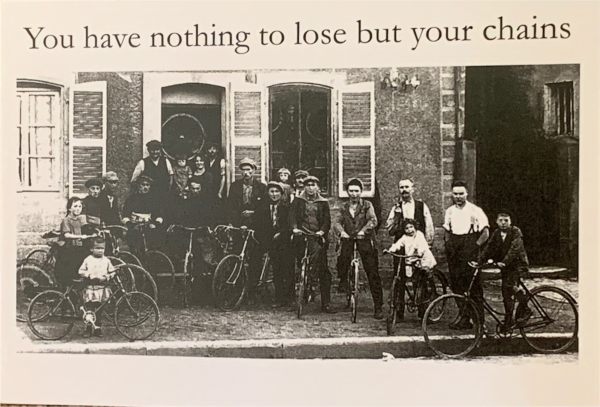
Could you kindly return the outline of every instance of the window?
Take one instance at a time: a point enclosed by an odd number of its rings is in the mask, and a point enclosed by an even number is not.
[[[546,105],[544,119],[545,130],[549,135],[556,136],[574,135],[574,91],[573,82],[560,82],[546,85],[545,99]]]
[[[58,188],[59,172],[59,143],[61,114],[59,100],[59,92],[54,90],[40,89],[17,89],[17,126],[18,148],[17,160],[20,188],[24,190],[50,190]]]

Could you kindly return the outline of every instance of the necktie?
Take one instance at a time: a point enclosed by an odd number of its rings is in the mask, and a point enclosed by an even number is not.
[[[277,212],[277,206],[273,204],[271,204],[271,212],[272,226],[275,227],[276,227],[277,221],[277,216],[276,218]]]

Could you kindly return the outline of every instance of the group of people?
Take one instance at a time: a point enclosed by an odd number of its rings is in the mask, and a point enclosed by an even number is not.
[[[108,172],[103,179],[91,179],[86,184],[90,194],[84,199],[70,198],[67,205],[68,213],[60,227],[67,255],[60,266],[68,270],[78,270],[87,252],[83,241],[90,238],[82,230],[85,223],[130,225],[150,221],[156,231],[154,244],[161,245],[160,231],[170,224],[180,224],[193,227],[226,223],[253,229],[258,243],[250,248],[250,287],[256,287],[262,256],[267,250],[273,263],[276,306],[288,306],[294,302],[295,262],[303,256],[307,244],[313,275],[318,277],[322,312],[336,312],[331,303],[332,275],[327,265],[327,252],[332,226],[341,241],[337,264],[338,286],[342,292],[346,289],[347,274],[355,243],[362,260],[372,297],[375,319],[383,318],[383,297],[376,237],[376,229],[379,223],[374,205],[362,197],[363,182],[355,177],[344,185],[350,199],[343,203],[337,216],[332,220],[329,202],[320,192],[320,179],[303,170],[295,171],[292,185],[290,170],[281,167],[277,179],[264,184],[255,175],[258,166],[251,158],[243,158],[238,165],[242,177],[232,183],[226,196],[225,189],[226,164],[216,145],[208,146],[206,156],[196,156],[191,167],[185,156],[179,156],[172,162],[163,155],[161,142],[152,141],[147,144],[148,156],[140,161],[135,168],[131,181],[135,187],[120,213],[115,187],[119,180],[114,172]],[[519,299],[518,276],[528,265],[521,232],[512,222],[512,215],[507,211],[500,211],[496,220],[498,228],[489,240],[489,221],[483,210],[469,201],[466,183],[455,181],[452,186],[453,203],[445,212],[443,227],[451,287],[454,292],[465,293],[473,274],[468,261],[494,259],[502,268],[502,291],[507,312],[507,324],[512,322],[514,298]],[[399,197],[386,218],[385,227],[394,241],[389,250],[420,256],[420,268],[413,270],[426,276],[437,263],[431,251],[435,230],[430,210],[424,202],[413,197],[414,185],[410,179],[401,179],[398,184]],[[471,290],[482,316],[483,292],[480,281],[476,279]],[[473,315],[465,315],[451,326],[457,329],[469,328]],[[135,233],[131,233],[129,245],[136,246]],[[404,305],[400,304],[398,319],[403,319]],[[317,239],[302,238],[305,234],[314,235]],[[249,293],[250,302],[256,293],[251,289]],[[394,258],[394,271],[399,266]],[[399,275],[405,281],[407,273]]]

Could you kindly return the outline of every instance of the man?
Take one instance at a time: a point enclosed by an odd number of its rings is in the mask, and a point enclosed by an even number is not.
[[[284,307],[294,302],[294,257],[291,248],[290,236],[291,232],[289,221],[289,205],[283,200],[284,189],[281,183],[272,181],[267,184],[268,198],[261,203],[257,208],[254,225],[257,239],[263,248],[268,251],[272,266],[275,291],[275,307]],[[259,276],[255,275],[252,283],[256,285],[256,280]]]
[[[126,199],[123,209],[123,223],[128,226],[130,230],[127,236],[129,247],[139,254],[143,250],[141,236],[138,230],[134,226],[137,224],[150,222],[149,229],[155,229],[157,225],[161,225],[163,221],[162,207],[157,201],[151,192],[151,188],[153,184],[153,180],[149,177],[145,175],[140,175],[137,179],[138,189]],[[160,246],[163,238],[156,233],[152,233],[147,239],[148,246]]]
[[[378,224],[373,205],[369,202],[361,198],[364,183],[359,179],[355,178],[348,181],[346,185],[346,190],[349,196],[349,200],[343,204],[340,215],[335,224],[335,228],[341,237],[341,249],[337,265],[338,276],[340,280],[340,285],[347,287],[347,275],[353,253],[354,242],[349,239],[358,239],[356,243],[369,282],[369,286],[374,304],[374,319],[383,319],[382,304],[383,306],[383,298],[381,279],[378,272],[378,256],[375,244],[375,235],[374,230]]]
[[[119,179],[115,171],[110,171],[103,175],[103,188],[101,192],[101,196],[104,196],[108,202],[107,212],[104,220],[107,225],[117,225],[121,224],[121,217],[119,207],[119,201],[117,195],[117,187]]]
[[[485,249],[480,257],[480,263],[484,262],[488,259],[492,260],[501,268],[502,293],[505,312],[505,316],[502,326],[505,331],[512,326],[513,322],[514,301],[515,297],[519,303],[516,315],[517,323],[530,316],[532,312],[526,305],[526,295],[523,289],[518,286],[519,279],[522,274],[526,272],[529,264],[527,255],[523,241],[523,236],[521,230],[512,224],[512,216],[508,210],[502,210],[497,213],[496,223],[498,227],[493,233]]]
[[[221,157],[219,146],[214,143],[208,145],[206,157],[206,167],[209,174],[210,172],[213,182],[214,189],[210,191],[215,193],[216,197],[220,200],[224,198],[226,177],[226,164],[225,159]]]
[[[162,151],[162,145],[160,141],[154,140],[150,140],[146,145],[148,152],[148,156],[138,162],[134,170],[131,180],[132,185],[141,175],[145,175],[153,180],[152,191],[152,195],[156,197],[157,201],[163,206],[167,205],[168,194],[174,182],[174,172],[170,161],[163,156]]]
[[[201,177],[197,176],[192,176],[187,182],[188,193],[178,197],[174,201],[174,205],[171,212],[169,223],[173,224],[177,224],[189,227],[207,226],[213,223],[211,208],[207,195],[204,191]]]
[[[411,179],[401,179],[398,184],[399,197],[398,201],[390,211],[386,221],[385,226],[389,234],[396,243],[404,234],[403,222],[406,218],[416,220],[417,230],[421,231],[425,236],[427,243],[431,246],[434,236],[434,228],[432,218],[428,206],[421,200],[414,199],[414,185]],[[397,314],[398,320],[403,320],[404,316],[404,297],[402,297],[398,305]],[[400,285],[406,284],[406,276],[404,272],[400,272]],[[394,256],[393,263],[393,269],[395,273],[399,264],[399,259]]]
[[[266,192],[266,185],[253,177],[257,168],[256,163],[251,159],[246,157],[240,161],[239,167],[243,178],[234,181],[229,190],[228,202],[229,212],[229,222],[235,226],[252,226],[254,213],[259,203],[265,198]]]
[[[305,178],[309,176],[308,172],[304,170],[297,170],[294,174],[294,179],[293,192],[292,190],[293,195],[290,198],[291,202],[296,197],[300,195],[304,190],[304,182]]]
[[[487,217],[481,208],[467,201],[468,194],[466,184],[461,181],[455,181],[452,185],[452,197],[454,204],[446,209],[444,222],[446,258],[447,256],[452,291],[461,294],[467,292],[472,276],[472,268],[468,265],[469,261],[478,259],[481,246],[486,242],[489,236],[489,225]],[[480,318],[483,318],[483,291],[479,275],[475,280],[471,290]],[[459,320],[452,323],[449,328],[456,329],[469,329],[472,325],[469,319],[473,319],[472,315],[463,314]]]
[[[82,200],[83,204],[83,209],[82,214],[86,215],[87,224],[94,226],[99,227],[104,223],[106,223],[106,218],[108,211],[108,201],[105,196],[101,196],[101,191],[103,184],[101,179],[97,178],[93,178],[86,181],[85,185],[88,190],[88,195]]]
[[[297,196],[292,203],[290,214],[290,222],[293,233],[297,236],[301,235],[303,230],[309,233],[313,233],[323,238],[323,241],[308,238],[310,260],[312,267],[312,272],[318,275],[321,295],[321,311],[327,313],[336,313],[330,304],[330,296],[331,274],[327,266],[327,256],[328,240],[327,236],[331,225],[331,220],[329,202],[319,194],[319,179],[313,176],[309,176],[304,179],[304,191]],[[298,258],[302,257],[304,250],[304,244],[296,244],[296,254]],[[297,242],[303,242],[299,238]]]

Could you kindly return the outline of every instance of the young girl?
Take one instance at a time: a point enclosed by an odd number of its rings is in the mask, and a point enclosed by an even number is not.
[[[187,186],[188,179],[192,174],[192,170],[190,166],[188,166],[187,161],[186,155],[182,153],[176,154],[176,159],[173,164],[174,178],[175,183],[174,188],[176,195],[182,196]]]
[[[86,223],[85,216],[81,214],[83,208],[82,199],[75,197],[71,197],[67,203],[67,215],[62,221],[60,227],[61,238],[65,243],[58,255],[57,262],[55,267],[57,279],[63,287],[71,284],[72,280],[77,278],[79,268],[87,253],[84,244],[84,240],[93,237],[93,235],[86,235],[82,233],[82,228]]]
[[[79,269],[79,275],[86,280],[86,288],[84,294],[84,309],[95,313],[101,302],[108,298],[111,294],[110,289],[105,283],[109,278],[109,273],[116,271],[111,262],[105,255],[105,242],[103,238],[97,237],[94,240],[90,255],[86,257]],[[91,335],[102,336],[101,329],[101,318],[97,313],[95,322],[96,328],[95,330],[91,324],[86,327],[87,334]]]

